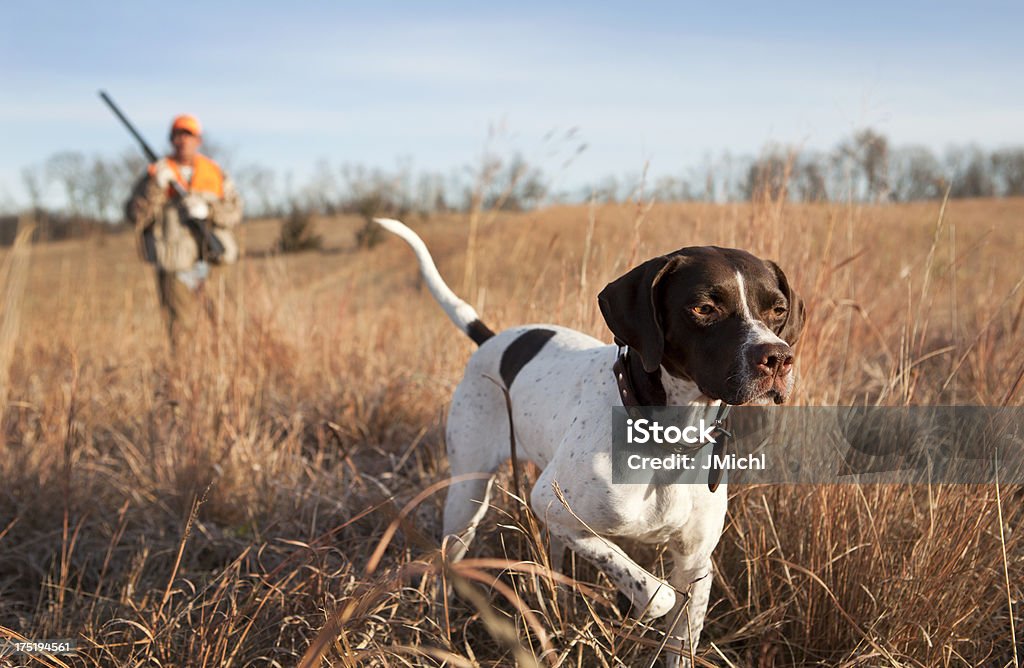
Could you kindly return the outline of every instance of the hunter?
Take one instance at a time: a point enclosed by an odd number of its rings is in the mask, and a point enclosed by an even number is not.
[[[233,183],[215,162],[199,153],[202,137],[202,128],[197,118],[190,115],[180,115],[173,120],[170,132],[171,154],[149,165],[147,171],[137,183],[126,206],[126,218],[135,227],[144,259],[155,264],[159,299],[173,348],[179,345],[184,334],[194,330],[200,311],[201,291],[209,276],[212,264],[230,264],[238,259],[238,246],[230,230],[242,220],[242,203]]]

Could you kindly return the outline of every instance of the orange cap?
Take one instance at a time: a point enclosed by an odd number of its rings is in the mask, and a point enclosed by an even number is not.
[[[187,114],[183,114],[174,118],[171,129],[171,133],[181,130],[186,131],[196,136],[201,136],[202,128],[198,119],[194,116]]]

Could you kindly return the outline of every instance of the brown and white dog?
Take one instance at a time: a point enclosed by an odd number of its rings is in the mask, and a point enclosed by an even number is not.
[[[447,448],[452,477],[474,473],[492,474],[509,456],[509,415],[503,390],[493,381],[500,378],[509,394],[518,452],[543,470],[530,495],[531,506],[550,531],[553,568],[560,569],[566,546],[604,571],[644,617],[678,620],[669,640],[666,666],[688,665],[702,629],[711,585],[711,556],[723,530],[726,507],[725,485],[712,492],[707,485],[617,485],[612,483],[611,408],[623,404],[613,370],[620,348],[558,325],[527,325],[494,334],[442,280],[423,241],[401,222],[378,218],[375,222],[404,239],[415,250],[426,285],[454,323],[478,345],[453,396],[447,423]],[[792,349],[802,329],[803,307],[780,267],[741,250],[696,246],[651,259],[609,284],[599,295],[600,310],[617,341],[626,347],[624,366],[641,393],[669,405],[690,407],[693,421],[713,419],[721,404],[782,403],[791,394],[794,378]],[[463,558],[488,507],[491,485],[485,478],[454,483],[448,491],[443,528],[453,560]],[[666,546],[673,557],[669,583],[642,568],[615,543],[617,537]],[[556,482],[570,508],[555,497]]]

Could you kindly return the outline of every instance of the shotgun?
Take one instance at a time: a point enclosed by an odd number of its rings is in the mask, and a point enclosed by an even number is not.
[[[171,182],[182,219],[195,237],[199,248],[200,259],[216,263],[224,256],[225,246],[210,230],[208,221],[195,219],[189,216],[183,202],[188,193],[178,180],[174,178]],[[160,159],[142,136],[105,91],[99,91],[100,97],[136,140],[150,163],[156,162]],[[155,240],[152,225],[143,231],[143,254],[146,262],[156,262]]]

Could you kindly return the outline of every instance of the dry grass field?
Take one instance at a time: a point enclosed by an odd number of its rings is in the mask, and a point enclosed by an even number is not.
[[[542,533],[511,492],[510,476],[466,562],[445,571],[436,556],[445,478],[443,427],[447,401],[474,346],[453,328],[421,284],[409,249],[393,237],[371,250],[355,250],[356,218],[319,221],[327,251],[274,256],[275,221],[247,223],[241,236],[250,256],[209,285],[216,304],[177,364],[168,357],[151,272],[138,261],[128,235],[34,246],[27,265],[7,249],[0,254],[5,299],[0,330],[0,391],[6,394],[0,467],[0,637],[78,638],[78,657],[36,658],[33,666],[292,666],[309,652],[313,665],[647,666],[662,641],[657,631],[619,614],[609,581],[587,564],[575,562],[571,592],[559,595],[545,564]],[[424,235],[449,283],[496,329],[528,322],[558,322],[610,340],[597,308],[596,292],[639,260],[691,244],[738,246],[779,262],[807,303],[809,321],[799,348],[797,404],[947,404],[1024,405],[1024,200],[987,200],[903,205],[683,204],[561,207],[483,220],[470,253],[465,219],[407,220]],[[726,530],[715,556],[715,583],[698,661],[717,666],[1016,666],[1024,656],[1024,499],[1019,488],[987,486],[898,486],[732,487]],[[467,593],[447,607],[434,601],[439,572]],[[663,555],[650,549],[644,563],[659,572]]]

